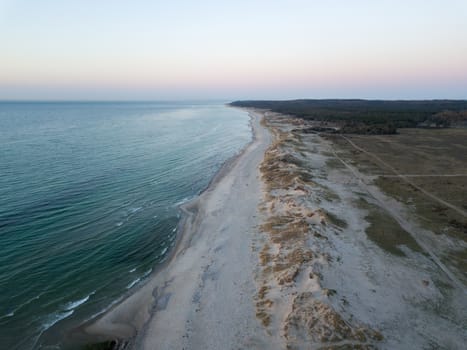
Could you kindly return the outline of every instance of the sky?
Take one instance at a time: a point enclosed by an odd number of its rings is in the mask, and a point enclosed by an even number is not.
[[[423,99],[442,98],[467,99],[467,0],[223,0],[165,0],[0,0],[0,100],[106,100],[249,99],[338,98],[401,99]]]

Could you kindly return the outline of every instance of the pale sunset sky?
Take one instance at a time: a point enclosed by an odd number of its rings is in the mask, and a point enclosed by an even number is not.
[[[226,99],[352,98],[395,99],[467,98],[467,0],[242,0],[228,1],[200,0],[196,1],[182,0],[161,1],[135,0],[0,0],[0,100],[150,100],[173,99]]]

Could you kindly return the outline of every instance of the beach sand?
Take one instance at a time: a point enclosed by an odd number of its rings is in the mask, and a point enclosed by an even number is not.
[[[254,138],[238,157],[224,166],[206,191],[195,200],[183,206],[185,213],[181,227],[180,239],[174,253],[165,267],[153,275],[150,280],[130,297],[84,328],[87,334],[100,336],[104,339],[131,339],[128,347],[140,349],[187,349],[282,348],[275,338],[268,335],[256,316],[255,301],[256,290],[255,273],[258,267],[257,253],[252,250],[253,241],[257,236],[259,221],[258,207],[263,197],[260,178],[259,165],[272,138],[267,128],[260,125],[261,114],[250,112]]]
[[[426,239],[433,235],[420,229],[409,208],[384,194],[354,166],[341,159],[335,144],[319,135],[303,133],[304,121],[264,111],[250,110],[254,139],[239,156],[226,164],[201,196],[181,208],[185,213],[180,224],[179,240],[170,258],[139,290],[98,319],[83,327],[84,331],[103,340],[118,339],[126,349],[396,349],[431,348],[461,349],[467,340],[465,329],[467,307],[464,284],[443,269],[427,248],[434,249]]]

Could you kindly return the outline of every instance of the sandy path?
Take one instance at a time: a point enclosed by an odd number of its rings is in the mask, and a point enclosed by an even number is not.
[[[167,267],[160,271],[143,287],[128,299],[92,325],[86,328],[86,333],[125,337],[132,336],[138,331],[132,347],[136,349],[204,349],[274,348],[271,337],[267,336],[255,315],[255,301],[256,287],[254,277],[258,262],[257,253],[252,251],[252,244],[258,224],[258,204],[262,197],[260,176],[258,167],[271,140],[270,132],[260,125],[260,114],[251,113],[251,121],[255,136],[254,140],[235,161],[225,168],[213,185],[194,202],[184,207],[188,213],[184,227],[185,231],[174,255]]]

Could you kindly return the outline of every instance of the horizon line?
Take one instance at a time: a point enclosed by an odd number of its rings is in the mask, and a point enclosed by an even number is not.
[[[187,102],[221,102],[228,103],[240,101],[301,101],[305,100],[328,101],[398,101],[467,101],[467,98],[396,98],[357,98],[335,97],[318,98],[306,97],[300,97],[296,98],[278,98],[274,99],[262,98],[255,99],[255,98],[232,99],[216,98],[211,99],[199,98],[160,99],[0,99],[0,103],[83,103],[160,103]]]

